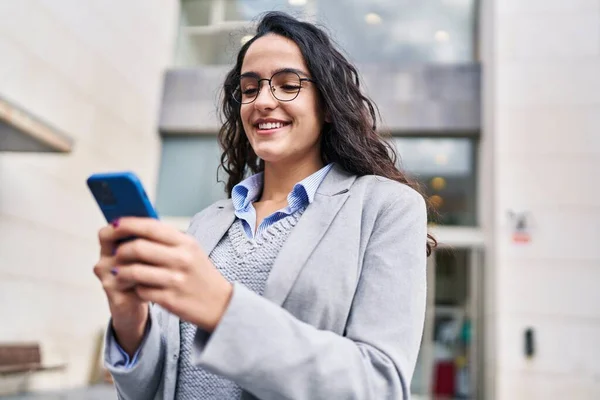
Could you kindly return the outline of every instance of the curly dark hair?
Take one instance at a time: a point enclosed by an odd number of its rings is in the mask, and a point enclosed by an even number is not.
[[[247,173],[257,173],[263,171],[264,165],[252,148],[243,128],[240,113],[240,104],[232,97],[237,88],[245,55],[249,47],[259,38],[268,34],[275,34],[293,40],[300,49],[312,77],[316,82],[321,101],[331,122],[325,122],[321,134],[321,157],[324,164],[335,162],[345,170],[358,176],[377,175],[403,183],[421,192],[416,182],[409,179],[396,165],[396,150],[377,132],[377,118],[379,112],[375,104],[361,92],[358,71],[335,46],[325,31],[310,23],[304,22],[282,12],[267,12],[258,23],[255,36],[243,45],[237,56],[236,64],[227,75],[223,87],[221,108],[223,123],[218,136],[220,144],[224,151],[221,157],[221,167],[229,175],[225,189],[229,197],[234,186],[243,180]],[[427,256],[437,244],[436,240],[428,233]]]

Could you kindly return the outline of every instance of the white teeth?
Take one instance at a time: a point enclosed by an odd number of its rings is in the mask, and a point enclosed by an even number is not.
[[[270,122],[266,123],[261,123],[258,125],[259,129],[274,129],[283,127],[284,124],[279,122]]]

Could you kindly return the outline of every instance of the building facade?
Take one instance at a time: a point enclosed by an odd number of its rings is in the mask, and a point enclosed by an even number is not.
[[[600,397],[600,344],[600,292],[593,286],[600,281],[600,191],[593,182],[600,165],[600,0],[485,0],[365,1],[291,0],[141,0],[124,2],[26,0],[0,3],[0,35],[0,98],[56,133],[56,137],[41,134],[21,119],[11,124],[30,134],[20,148],[7,132],[0,140],[0,300],[0,342],[41,341],[47,362],[67,362],[67,370],[33,378],[33,389],[83,386],[94,368],[97,338],[109,318],[102,291],[91,271],[97,256],[96,231],[104,222],[85,186],[85,178],[93,172],[128,169],[139,173],[163,218],[184,230],[192,214],[225,195],[218,176],[219,149],[216,140],[219,84],[260,13],[271,9],[286,11],[325,26],[358,65],[369,96],[379,105],[383,119],[382,130],[391,133],[404,169],[421,182],[440,214],[432,217],[431,230],[441,244],[429,261],[429,292],[425,331],[412,391],[418,398],[535,399],[592,399]]]
[[[41,344],[44,363],[50,365],[66,363],[66,370],[31,375],[28,386],[33,390],[66,388],[87,385],[97,364],[99,339],[108,321],[108,310],[101,286],[92,271],[98,257],[97,231],[105,222],[85,184],[86,177],[95,172],[133,169],[151,190],[155,190],[160,162],[161,140],[156,131],[157,111],[160,105],[163,72],[172,63],[179,9],[178,1],[60,1],[26,0],[0,2],[0,93],[5,111],[10,106],[10,119],[4,112],[0,133],[0,257],[0,343],[33,342]],[[6,143],[10,133],[6,128],[12,124],[19,125],[23,140]],[[28,129],[33,120],[47,129]],[[20,145],[31,141],[41,142],[38,146]],[[56,130],[61,134],[58,140],[52,135]]]

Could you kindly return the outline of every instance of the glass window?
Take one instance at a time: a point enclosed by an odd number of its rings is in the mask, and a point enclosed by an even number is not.
[[[227,21],[251,21],[255,19],[263,13],[270,11],[282,11],[298,17],[305,17],[308,1],[306,0],[293,0],[289,1],[275,0],[224,0],[224,19]]]
[[[473,61],[475,57],[476,0],[422,0],[415,2],[404,0],[357,0],[351,1],[307,0],[182,0],[181,31],[177,53],[177,64],[181,66],[230,64],[242,44],[252,30],[252,25],[264,12],[272,10],[283,11],[304,19],[309,19],[325,27],[355,62],[366,63],[381,63],[385,62],[402,63],[457,63]],[[207,49],[207,44],[215,43],[218,50]]]
[[[429,217],[432,222],[445,225],[459,225],[474,226],[476,222],[476,186],[475,163],[475,149],[474,140],[467,138],[406,138],[394,137],[394,142],[399,158],[399,166],[411,176],[419,182],[437,213]]]
[[[227,197],[224,191],[224,175],[221,171],[221,184],[217,180],[217,172],[220,161],[221,152],[215,135],[195,136],[163,136],[161,166],[159,176],[156,207],[159,215],[167,217],[190,217],[220,199]]]
[[[408,175],[419,182],[437,212],[429,217],[432,222],[445,225],[459,225],[474,226],[476,222],[476,208],[475,145],[473,139],[463,138],[410,138],[394,137],[393,141],[399,156],[399,167],[408,173]],[[157,209],[160,215],[174,217],[189,217],[200,211],[215,201],[227,197],[224,191],[225,173],[221,171],[217,182],[217,173],[221,152],[215,135],[185,135],[179,136],[169,135],[163,137],[162,155],[157,198]]]
[[[207,0],[195,1],[183,0],[181,3],[181,19],[180,24],[183,26],[206,26],[210,24],[211,11],[213,7],[213,2]]]
[[[330,29],[340,44],[356,62],[366,63],[379,62],[409,63],[422,62],[445,63],[467,62],[474,60],[474,14],[475,0],[421,0],[417,1],[397,0],[386,0],[370,1],[365,0],[348,2],[346,7],[340,7],[337,1],[317,1],[319,19]]]

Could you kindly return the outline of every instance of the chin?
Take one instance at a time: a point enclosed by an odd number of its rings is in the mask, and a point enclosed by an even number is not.
[[[277,149],[270,146],[259,146],[254,149],[255,152],[258,157],[265,162],[274,163],[278,162],[286,158],[285,152],[281,151],[281,149]]]
[[[257,153],[258,157],[265,162],[270,163],[270,164],[277,163],[284,160],[285,158],[284,156],[280,154],[266,153]]]

